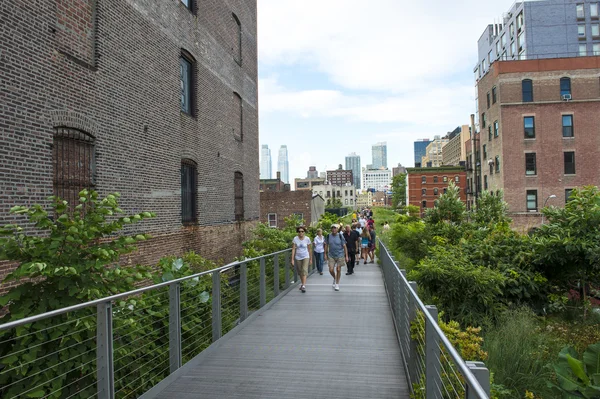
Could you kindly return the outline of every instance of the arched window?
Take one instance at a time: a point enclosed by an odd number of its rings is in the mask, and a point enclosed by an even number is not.
[[[566,95],[571,95],[571,79],[567,77],[564,77],[560,79],[560,90],[561,98]]]
[[[434,195],[438,195],[439,193],[439,192],[438,188],[434,188]]]
[[[234,59],[240,66],[242,63],[242,32],[241,23],[239,19],[234,12],[232,14],[232,18],[234,22],[233,27],[235,31],[234,46],[232,49],[233,51]]]
[[[243,178],[243,174],[240,172],[235,172],[234,177],[234,194],[235,220],[240,221],[244,220],[244,195]]]
[[[531,79],[526,79],[522,80],[522,102],[533,102],[533,84]]]
[[[73,208],[79,204],[79,192],[84,189],[92,189],[95,185],[95,153],[94,146],[95,140],[93,136],[79,130],[65,127],[60,127],[55,129],[53,140],[53,185],[54,195],[68,202]]]
[[[195,162],[188,159],[183,159],[181,165],[181,183],[182,215],[182,223],[187,224],[197,223],[197,166]]]
[[[233,95],[233,101],[232,108],[233,106],[232,116],[232,120],[233,126],[232,130],[235,138],[240,141],[243,141],[243,102],[241,97],[238,93],[234,92]]]

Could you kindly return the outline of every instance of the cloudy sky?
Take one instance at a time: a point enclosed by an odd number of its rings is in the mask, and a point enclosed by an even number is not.
[[[388,147],[388,168],[401,163],[406,166],[414,166],[413,142],[418,139],[442,135],[460,125],[468,124],[470,115],[475,109],[474,66],[477,62],[477,41],[487,25],[499,20],[503,12],[508,11],[514,0],[413,1],[396,0],[258,0],[260,145],[267,144],[271,150],[274,178],[277,168],[278,147],[286,143],[289,152],[290,178],[305,177],[308,166],[315,165],[319,172],[345,164],[345,156],[354,151],[360,155],[362,166],[371,163],[371,145],[386,140]]]

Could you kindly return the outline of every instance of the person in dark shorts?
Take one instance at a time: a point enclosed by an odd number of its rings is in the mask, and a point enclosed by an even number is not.
[[[367,227],[369,234],[370,237],[369,241],[368,254],[370,258],[371,259],[369,263],[374,263],[374,259],[376,246],[376,235],[375,231],[374,224],[372,225]]]
[[[355,230],[351,229],[350,225],[346,225],[343,235],[346,242],[347,250],[349,259],[346,264],[347,266],[347,270],[346,275],[351,275],[354,273],[354,269],[356,258],[356,250],[359,246],[359,235]]]

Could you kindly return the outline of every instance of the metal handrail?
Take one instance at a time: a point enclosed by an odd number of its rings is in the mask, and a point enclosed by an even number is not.
[[[123,298],[160,288],[184,281],[218,272],[220,273],[242,264],[247,263],[291,251],[290,249],[280,251],[258,257],[236,261],[217,268],[161,283],[148,286],[118,294],[59,309],[47,312],[37,315],[2,324],[0,324],[0,332],[6,330],[45,319],[51,317],[71,312],[103,303],[110,302]]]
[[[199,355],[205,348],[244,321],[255,311],[279,296],[281,288],[288,289],[298,281],[297,271],[293,269],[293,282],[291,276],[290,248],[257,257],[239,260],[217,268],[126,292],[51,311],[0,325],[0,334],[4,334],[2,343],[9,352],[0,353],[0,360],[7,362],[0,365],[0,379],[5,380],[0,392],[9,392],[8,397],[20,397],[27,394],[44,395],[66,389],[63,393],[72,396],[80,395],[87,397],[91,393],[100,399],[112,399],[146,391],[147,385],[133,385],[145,376],[160,381],[181,368],[183,363]],[[148,333],[132,342],[127,337],[141,329],[127,332],[128,323],[116,324],[116,320],[122,316],[123,306],[114,307],[113,303],[120,299],[168,287],[168,291],[151,295],[150,299],[161,297],[163,302],[168,296],[168,307],[165,313],[156,315],[151,312],[152,304],[138,311],[150,313],[144,324],[155,322],[157,326],[156,334]],[[184,306],[184,298],[198,297],[193,292],[195,286],[182,285],[184,281],[212,276],[211,304],[191,313],[187,310],[198,305]],[[83,309],[94,309],[89,314],[50,325],[38,331],[34,323]],[[239,267],[239,283],[222,285],[222,273]],[[41,363],[42,369],[28,374],[13,374],[15,370],[52,358],[54,363]],[[204,321],[194,321],[199,329],[189,336],[191,318],[200,311],[209,318]],[[44,337],[44,341],[30,346],[31,337],[34,333]],[[135,342],[139,348],[126,354],[119,351]],[[137,350],[149,346],[156,346],[139,359]],[[115,364],[119,364],[128,355],[135,359],[115,370]],[[53,381],[64,379],[69,384],[55,388]],[[260,272],[250,280],[249,270]],[[202,295],[211,289],[204,285]],[[142,343],[145,336],[154,341]],[[66,338],[73,341],[61,347]],[[284,263],[280,263],[280,255],[285,255]],[[139,375],[146,366],[153,367]],[[19,331],[19,327],[36,331]],[[267,270],[267,259],[273,262]],[[136,368],[132,370],[127,368],[134,363]],[[96,323],[91,322],[89,318],[96,318]],[[66,369],[57,370],[63,364]],[[251,296],[255,299],[249,302]]]
[[[422,312],[425,318],[425,323],[432,328],[436,337],[445,347],[452,360],[457,366],[460,372],[465,379],[469,388],[473,391],[469,391],[468,398],[485,399],[489,399],[489,395],[484,389],[465,361],[451,343],[438,324],[438,320],[432,314],[431,309],[435,307],[425,305],[419,297],[415,289],[402,272],[382,241],[378,239],[381,250],[385,255],[382,261],[386,258],[392,261],[391,263],[395,271],[400,278],[404,289],[408,291],[417,308]],[[429,392],[426,398],[435,397],[435,395],[429,396]],[[437,310],[433,313],[437,316]]]

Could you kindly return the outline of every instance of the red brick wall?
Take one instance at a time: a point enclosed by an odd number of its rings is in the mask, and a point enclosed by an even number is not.
[[[277,192],[260,192],[261,222],[268,224],[268,214],[273,213],[277,214],[277,227],[281,228],[285,227],[285,223],[284,218],[288,217],[295,213],[302,213],[304,216],[304,221],[306,225],[310,225],[311,221],[311,212],[312,192],[303,190],[301,191]]]
[[[450,181],[454,181],[455,185],[459,187],[460,199],[466,204],[466,190],[467,185],[466,178],[466,171],[459,169],[454,169],[446,170],[434,168],[427,170],[429,168],[424,168],[413,170],[408,168],[408,179],[409,193],[408,204],[420,207],[422,214],[425,210],[422,206],[422,201],[427,201],[426,208],[434,208],[435,202],[447,187]],[[426,176],[426,184],[422,183],[422,176]],[[434,184],[434,176],[438,176],[438,182]],[[434,188],[438,188],[438,195],[434,195]],[[426,189],[426,195],[422,195],[422,189]],[[447,182],[444,182],[444,176],[447,176]],[[456,183],[455,179],[458,175],[459,181]]]

